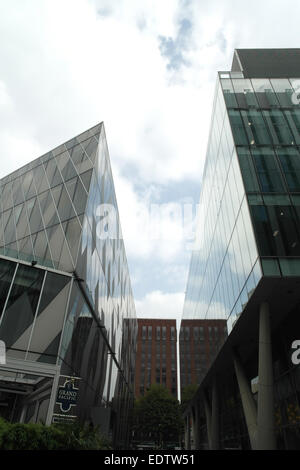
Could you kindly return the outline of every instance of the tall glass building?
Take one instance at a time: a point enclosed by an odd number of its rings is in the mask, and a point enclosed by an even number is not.
[[[191,260],[183,316],[184,320],[226,319],[229,335],[200,386],[193,408],[194,438],[194,445],[201,446],[201,439],[210,448],[238,447],[243,448],[268,448],[300,446],[299,415],[293,428],[287,417],[287,401],[298,410],[300,405],[299,370],[291,363],[290,354],[292,340],[297,338],[298,315],[300,300],[300,104],[300,49],[240,49],[235,51],[231,71],[218,73],[206,161],[203,175],[196,245]],[[200,438],[198,410],[202,407],[202,438]],[[281,424],[276,427],[277,414]]]
[[[0,364],[0,415],[12,421],[50,423],[78,418],[82,421],[100,425],[102,430],[112,437],[116,447],[125,448],[128,443],[128,418],[133,402],[133,391],[137,322],[128,270],[103,122],[58,147],[0,180],[0,338],[6,345],[6,364]]]

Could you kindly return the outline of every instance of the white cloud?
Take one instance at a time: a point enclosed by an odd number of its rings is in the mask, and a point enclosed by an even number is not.
[[[178,323],[181,318],[183,306],[184,298],[184,292],[168,293],[157,290],[147,293],[144,298],[135,302],[137,315],[140,318],[153,318],[176,319]]]

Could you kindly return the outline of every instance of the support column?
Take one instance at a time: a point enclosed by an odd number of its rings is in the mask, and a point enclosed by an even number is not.
[[[208,443],[208,447],[210,451],[212,449],[211,434],[211,409],[209,404],[208,399],[205,392],[204,393],[204,398],[203,396],[204,405],[206,420],[207,429]]]
[[[213,382],[212,395],[212,402],[211,435],[211,446],[212,450],[218,450],[219,448],[219,401],[216,377]]]
[[[237,378],[244,414],[246,422],[251,445],[252,450],[256,450],[257,428],[257,409],[255,401],[251,390],[251,386],[247,378],[241,363],[237,355],[233,353],[233,358],[236,376]]]
[[[273,367],[272,360],[271,327],[270,329],[270,315],[268,303],[265,302],[260,305],[259,320],[259,360],[258,375],[259,379],[258,386],[258,417],[257,421],[258,425],[257,444],[257,449],[264,450],[276,450],[275,422],[274,407]]]

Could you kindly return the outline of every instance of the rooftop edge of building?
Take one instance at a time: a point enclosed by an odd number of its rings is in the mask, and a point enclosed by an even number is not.
[[[104,126],[104,121],[102,121],[97,124],[91,127],[58,145],[41,155],[28,162],[17,169],[0,178],[0,184],[5,183],[16,177],[21,175],[25,171],[21,171],[30,166],[33,168],[38,161],[44,159],[52,152],[58,155],[68,148],[68,143],[70,147],[73,141],[75,146],[77,143],[82,142],[88,138],[93,136],[99,134]],[[77,139],[77,142],[74,141]]]
[[[231,72],[243,72],[245,78],[300,78],[300,48],[259,48],[255,49],[251,48],[247,49],[238,49],[240,48],[234,50]]]

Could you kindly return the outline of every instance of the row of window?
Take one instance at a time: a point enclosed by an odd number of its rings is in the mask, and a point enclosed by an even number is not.
[[[166,340],[167,338],[167,327],[165,326],[159,327],[161,326],[156,326],[155,329],[156,340]],[[152,340],[152,326],[148,326],[143,325],[142,328],[142,340],[144,340],[148,338],[148,340]],[[170,338],[172,341],[176,341],[176,328],[172,326],[170,328]]]
[[[236,78],[231,80],[230,78],[224,78],[220,80],[223,89],[225,102],[227,107],[241,107],[239,108],[254,107],[268,108],[277,107],[295,107],[299,106],[297,95],[298,81],[286,79],[243,79]]]
[[[227,328],[225,327],[217,326],[213,327],[209,326],[205,328],[203,327],[192,327],[184,326],[186,327],[181,327],[180,334],[179,339],[180,337],[180,341],[190,341],[193,337],[194,341],[204,341],[207,334],[208,332],[208,337],[210,338],[215,337],[213,338],[218,338],[219,336],[224,334],[227,335]]]
[[[300,192],[300,153],[298,148],[288,147],[283,147],[274,149],[270,147],[251,148],[251,150],[247,147],[238,147],[237,151],[246,192],[280,193],[291,192]]]
[[[290,110],[283,110],[279,109],[269,110],[258,110],[254,109],[244,110],[236,110],[230,109],[228,112],[234,138],[236,145],[300,145],[300,109]]]

